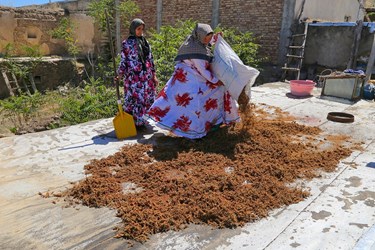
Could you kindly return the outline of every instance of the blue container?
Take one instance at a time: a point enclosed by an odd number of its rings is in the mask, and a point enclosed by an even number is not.
[[[363,98],[369,100],[373,100],[374,98],[375,87],[371,84],[366,84],[363,89]]]

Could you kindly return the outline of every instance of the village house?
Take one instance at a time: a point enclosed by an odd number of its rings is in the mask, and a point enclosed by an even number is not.
[[[173,25],[177,20],[190,19],[210,24],[215,28],[217,25],[235,27],[242,31],[252,32],[260,46],[259,56],[264,59],[262,66],[262,72],[259,80],[263,82],[278,81],[283,73],[282,66],[298,68],[298,77],[305,79],[314,79],[318,73],[327,68],[335,70],[344,70],[348,65],[349,60],[353,60],[353,50],[356,51],[352,65],[366,68],[372,46],[372,42],[374,35],[373,23],[369,22],[366,10],[370,13],[375,7],[374,0],[359,1],[339,0],[327,2],[323,0],[308,0],[244,1],[236,0],[224,1],[216,0],[202,1],[194,0],[186,1],[138,0],[136,2],[142,11],[136,16],[143,19],[149,27],[158,30],[161,25]],[[91,17],[87,15],[88,0],[78,0],[74,1],[64,1],[43,5],[14,8],[0,6],[0,56],[5,54],[6,45],[11,44],[15,46],[15,56],[26,56],[22,49],[23,45],[32,46],[38,46],[42,55],[48,57],[55,57],[52,64],[50,59],[46,58],[44,63],[35,69],[32,77],[40,89],[52,88],[75,78],[66,47],[62,39],[55,39],[50,35],[50,31],[56,28],[61,18],[68,17],[76,26],[75,38],[80,51],[78,58],[84,62],[87,57],[100,53],[100,48],[107,43],[106,36],[101,33]],[[292,66],[286,65],[292,36],[297,33],[301,33],[302,20],[309,22],[304,44],[300,63]],[[364,21],[361,31],[362,35],[357,46],[352,47],[356,39],[355,32],[357,21]],[[0,77],[0,97],[5,97],[9,95],[3,77]],[[127,29],[121,26],[121,32],[117,34],[117,48],[122,38],[126,36]],[[53,69],[54,64],[62,74],[58,77]],[[49,79],[49,84],[45,83],[44,79]]]

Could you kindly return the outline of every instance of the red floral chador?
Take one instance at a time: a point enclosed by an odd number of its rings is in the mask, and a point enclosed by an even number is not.
[[[157,126],[169,130],[177,135],[192,139],[204,137],[211,128],[216,125],[222,123],[229,123],[239,120],[238,107],[237,103],[225,89],[217,84],[218,79],[214,77],[210,69],[210,65],[206,60],[196,59],[189,59],[181,61],[176,64],[174,74],[160,93],[148,112],[148,117],[155,121]]]

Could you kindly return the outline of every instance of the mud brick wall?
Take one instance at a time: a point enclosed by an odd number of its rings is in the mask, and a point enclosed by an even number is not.
[[[62,7],[54,6],[54,9],[40,8],[9,8],[0,6],[0,58],[2,53],[5,53],[5,47],[9,44],[15,45],[16,50],[14,56],[27,56],[24,50],[24,46],[37,46],[41,54],[45,56],[54,55],[60,55],[67,56],[68,52],[67,47],[63,39],[56,39],[52,38],[50,32],[54,29],[58,27],[61,18],[65,17],[69,17],[73,24],[76,30],[74,38],[77,42],[76,46],[81,50],[78,56],[86,56],[88,52],[95,51],[96,47],[100,46],[101,35],[95,26],[92,18],[86,15],[84,11],[76,10],[75,9],[68,11],[71,14],[67,15]]]
[[[73,84],[78,84],[82,77],[82,72],[83,62],[79,63],[76,63],[69,58],[59,58],[43,57],[41,60],[33,70],[32,75],[35,84],[38,91],[45,92],[43,91],[56,89],[57,87],[61,85],[69,82]],[[0,99],[2,99],[10,96],[9,90],[6,86],[3,76],[0,73]],[[21,91],[25,92],[26,91],[23,84],[24,82],[32,93],[33,90],[28,76],[25,80],[18,78],[18,83],[21,88]],[[24,58],[17,60],[17,64],[18,63],[29,67],[33,59],[34,58]],[[0,59],[0,69],[6,68],[6,60]],[[11,87],[15,87],[15,83],[11,83]],[[17,93],[17,90],[12,90],[16,93]],[[7,77],[10,77],[9,73]]]
[[[3,22],[7,25],[0,27],[1,34],[5,34],[0,37],[0,51],[3,51],[4,47],[9,43],[14,45],[16,50],[15,53],[20,56],[24,55],[24,46],[37,46],[43,55],[56,54],[62,54],[66,50],[63,41],[59,40],[51,39],[49,33],[51,30],[57,27],[58,22],[64,13],[61,11],[44,10],[32,9],[17,9],[2,7],[0,7],[0,23]]]

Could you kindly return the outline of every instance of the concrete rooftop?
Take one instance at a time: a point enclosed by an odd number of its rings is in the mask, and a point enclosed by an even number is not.
[[[351,156],[341,162],[334,173],[324,173],[321,177],[305,183],[306,187],[311,189],[311,196],[302,202],[275,210],[266,218],[238,229],[212,229],[206,226],[191,225],[185,230],[154,235],[144,245],[136,243],[133,247],[128,246],[125,240],[113,238],[115,232],[110,230],[121,221],[115,216],[116,212],[105,208],[97,209],[80,206],[63,208],[60,203],[52,204],[53,199],[42,198],[38,193],[65,190],[73,182],[84,178],[83,167],[92,159],[102,158],[117,152],[125,143],[138,143],[153,139],[164,134],[155,128],[129,140],[119,141],[115,138],[111,119],[98,120],[74,126],[42,132],[4,138],[0,138],[0,249],[200,249],[375,249],[375,103],[363,100],[353,103],[337,98],[320,98],[320,89],[315,89],[312,97],[301,99],[289,98],[289,84],[277,82],[252,88],[252,102],[257,104],[262,103],[279,107],[295,116],[299,122],[313,126],[318,126],[328,133],[349,135],[353,138],[364,143],[362,151],[354,151]],[[326,119],[327,113],[332,111],[343,111],[355,115],[355,122],[347,124],[331,122]]]

